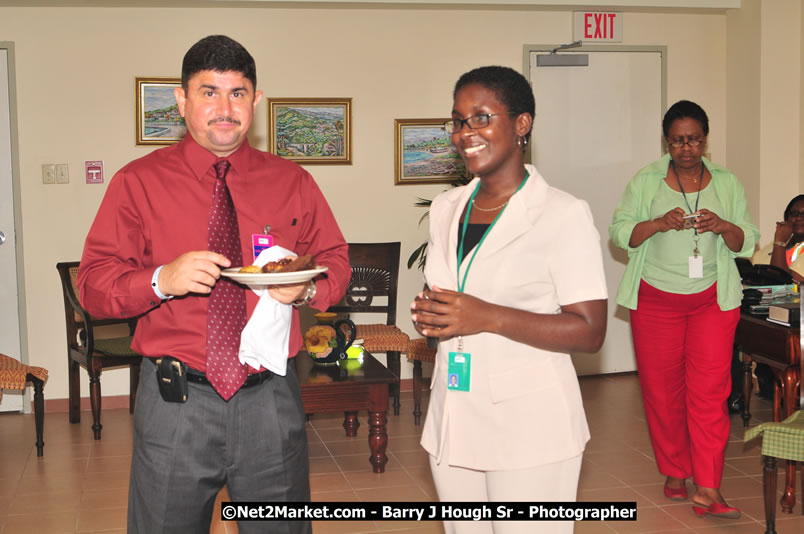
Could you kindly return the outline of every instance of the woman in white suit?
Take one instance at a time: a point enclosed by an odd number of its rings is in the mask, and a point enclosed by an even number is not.
[[[430,455],[434,481],[441,501],[575,501],[582,454],[589,435],[575,371],[568,352],[597,352],[605,338],[607,295],[599,238],[587,203],[548,185],[533,166],[524,164],[524,151],[530,136],[535,107],[531,87],[522,75],[508,67],[482,67],[464,74],[455,85],[452,118],[445,126],[455,147],[475,179],[467,186],[448,190],[433,201],[430,212],[430,235],[425,273],[427,288],[412,302],[412,319],[420,335],[438,338],[439,343],[422,443]],[[573,523],[481,522],[445,522],[446,533],[572,532]]]

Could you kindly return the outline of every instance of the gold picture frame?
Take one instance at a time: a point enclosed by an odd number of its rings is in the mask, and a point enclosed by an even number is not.
[[[450,136],[444,128],[444,124],[451,119],[395,119],[395,185],[406,185],[428,183],[442,183],[457,184],[466,173],[464,163],[453,147]]]
[[[268,151],[289,160],[302,164],[352,164],[352,98],[272,98],[267,100]]]
[[[181,79],[176,77],[136,77],[135,81],[136,133],[135,139],[137,145],[169,145],[181,141],[186,133],[186,127],[183,118],[179,115],[178,108],[173,92],[175,88],[181,86]]]

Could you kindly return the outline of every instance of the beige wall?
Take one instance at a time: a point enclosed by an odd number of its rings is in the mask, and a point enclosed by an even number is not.
[[[445,186],[393,186],[393,119],[449,116],[452,84],[463,71],[484,64],[504,64],[520,69],[523,44],[572,41],[572,20],[570,11],[332,9],[0,8],[0,38],[16,45],[20,175],[24,233],[29,361],[50,369],[46,398],[67,397],[62,300],[54,266],[57,261],[76,259],[106,186],[82,184],[84,160],[104,160],[108,180],[115,169],[152,149],[134,145],[133,85],[135,76],[178,76],[182,55],[191,44],[206,34],[224,32],[240,41],[252,52],[258,64],[258,85],[268,97],[309,96],[351,96],[354,102],[353,166],[309,166],[329,200],[348,241],[401,240],[403,260],[426,238],[426,228],[415,225],[423,211],[412,206],[417,196],[431,198]],[[712,121],[711,151],[715,160],[727,163],[727,19],[726,13],[661,13],[629,13],[625,20],[625,44],[668,45],[668,103],[688,97],[704,105]],[[398,325],[413,335],[407,312],[410,299],[421,286],[420,273],[403,268],[400,275]],[[72,181],[67,185],[42,185],[41,163],[69,163]],[[127,393],[127,372],[111,371],[103,376],[105,395]],[[252,133],[252,145],[265,149],[265,105],[261,103]],[[767,75],[783,78],[789,75],[776,66]],[[757,177],[748,177],[747,186],[756,188]],[[409,366],[403,368],[403,378],[411,375]],[[801,51],[796,42],[796,63]]]
[[[741,180],[745,188],[749,204],[749,209],[756,223],[759,224],[760,203],[759,162],[760,122],[760,97],[761,81],[758,75],[761,63],[760,0],[743,0],[741,8],[727,12],[727,122],[728,142],[726,157],[730,168]]]
[[[804,137],[804,0],[801,1],[799,16],[801,24],[799,30],[800,34],[799,45],[799,88],[802,89],[799,93],[799,135]],[[798,186],[796,192],[800,192],[804,191],[804,149],[801,148],[804,139],[799,139],[800,154],[799,167],[799,175]]]
[[[781,220],[784,208],[791,198],[801,191],[801,77],[801,30],[802,0],[778,0],[773,2],[761,2],[760,72],[759,77],[761,86],[759,103],[760,117],[759,144],[759,161],[761,181],[759,223],[762,234],[762,245],[772,241],[776,221]]]
[[[802,148],[802,133],[804,129],[804,37],[804,0],[780,0],[776,1],[742,0],[741,8],[727,13],[727,75],[728,163],[745,184],[751,211],[761,231],[761,245],[767,245],[773,238],[776,221],[781,220],[784,208],[791,198],[804,190],[804,152]]]

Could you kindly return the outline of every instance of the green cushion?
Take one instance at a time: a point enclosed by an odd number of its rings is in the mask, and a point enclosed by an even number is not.
[[[745,434],[744,440],[747,441],[763,434],[762,455],[797,461],[804,461],[804,411],[800,410],[781,422],[774,422],[764,423],[748,430]]]
[[[118,338],[98,339],[95,340],[95,350],[103,354],[118,356],[134,356],[139,355],[131,349],[131,345],[133,338],[132,336],[127,336]]]

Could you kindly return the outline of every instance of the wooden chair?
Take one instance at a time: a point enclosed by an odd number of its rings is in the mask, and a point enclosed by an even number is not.
[[[89,379],[90,400],[93,416],[93,431],[95,440],[101,440],[101,394],[100,375],[104,368],[118,366],[130,366],[130,390],[129,411],[133,414],[142,357],[130,348],[137,318],[113,319],[97,319],[90,316],[80,304],[77,296],[76,281],[80,262],[61,262],[56,265],[61,279],[64,298],[68,363],[69,407],[69,419],[71,423],[80,423],[80,366],[88,371]],[[122,324],[127,325],[129,335],[121,337],[98,338],[96,328]]]
[[[349,243],[349,255],[352,274],[344,299],[332,307],[328,311],[347,315],[357,326],[357,338],[364,340],[363,345],[370,353],[386,352],[387,366],[398,378],[400,374],[400,353],[407,349],[409,337],[396,326],[397,289],[400,254],[400,242],[389,242],[387,243]],[[353,314],[385,314],[386,319],[385,323],[358,324]],[[393,399],[394,415],[399,415],[399,383],[390,386]]]
[[[422,374],[422,362],[427,362],[434,363],[437,350],[429,347],[426,338],[419,338],[410,340],[407,352],[407,357],[408,361],[412,361],[414,366],[413,372],[414,420],[415,425],[420,424],[421,416],[422,412],[421,407],[421,391],[425,384]]]
[[[748,430],[745,435],[746,442],[762,434],[762,451],[764,467],[763,472],[763,488],[766,528],[765,534],[776,534],[775,528],[777,476],[777,458],[785,459],[795,467],[795,462],[804,462],[804,411],[799,410],[783,421],[764,423]],[[795,502],[795,477],[792,482],[788,480],[781,501],[782,512],[791,513]],[[804,468],[801,470],[801,484],[804,489]],[[804,506],[801,513],[804,514]]]
[[[0,400],[2,400],[2,389],[24,390],[27,382],[32,382],[34,389],[34,404],[37,456],[43,456],[44,441],[43,436],[44,410],[43,388],[48,376],[48,369],[26,365],[9,356],[0,353]]]

